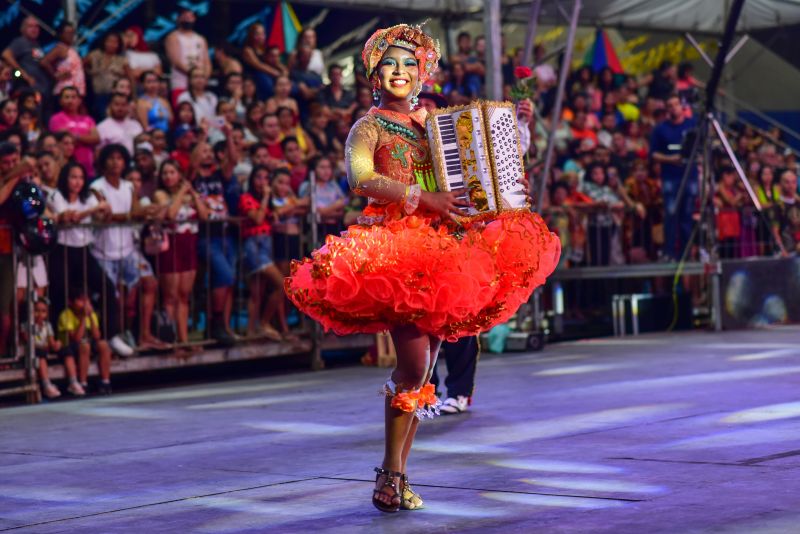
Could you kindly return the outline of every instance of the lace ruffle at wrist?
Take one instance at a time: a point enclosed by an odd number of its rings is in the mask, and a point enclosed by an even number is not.
[[[419,205],[421,197],[421,186],[417,184],[413,184],[406,187],[404,198],[404,210],[407,215],[410,215],[416,211]]]

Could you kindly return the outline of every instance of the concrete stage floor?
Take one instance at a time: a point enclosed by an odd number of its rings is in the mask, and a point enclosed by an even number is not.
[[[410,469],[411,480],[426,499],[427,509],[384,516],[371,507],[372,468],[382,455],[382,405],[377,391],[387,371],[357,367],[196,386],[0,410],[0,531],[51,533],[188,533],[276,532],[397,533],[422,532],[759,533],[800,532],[800,328],[783,328],[770,331],[657,335],[550,345],[541,353],[485,357],[479,366],[475,405],[470,413],[423,423]]]

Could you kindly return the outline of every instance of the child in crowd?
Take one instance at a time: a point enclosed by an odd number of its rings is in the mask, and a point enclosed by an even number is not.
[[[300,241],[301,225],[301,215],[308,213],[309,203],[309,198],[298,199],[291,188],[290,173],[285,167],[274,170],[271,181],[271,210],[273,215],[272,230],[274,254],[273,256],[278,268],[284,276],[288,276],[291,259],[299,259],[301,255]]]
[[[329,158],[321,156],[313,159],[309,165],[310,170],[315,176],[316,210],[319,215],[319,235],[324,236],[329,234],[337,235],[341,232],[344,213],[347,199],[344,193],[334,179],[333,167]],[[299,195],[302,199],[310,196],[310,181],[306,181],[300,186]]]
[[[273,261],[272,252],[272,242],[269,207],[270,190],[269,185],[269,170],[263,166],[255,166],[248,180],[248,192],[240,197],[239,210],[244,219],[242,226],[244,268],[248,279],[250,299],[248,305],[248,335],[262,334],[275,341],[279,341],[291,338],[286,318],[284,294],[283,290],[284,278]],[[264,298],[267,290],[271,285],[272,289],[264,305]],[[276,330],[272,323],[276,318],[281,331]]]
[[[102,337],[99,321],[84,288],[74,288],[69,291],[68,307],[60,314],[58,322],[58,334],[61,342],[70,348],[71,352],[78,355],[78,377],[81,387],[85,390],[88,386],[88,376],[90,360],[92,353],[97,354],[100,379],[98,391],[101,395],[108,395],[112,393],[110,379],[111,350],[108,344]]]
[[[78,383],[76,365],[73,353],[61,342],[56,339],[52,326],[49,320],[49,301],[44,297],[38,297],[34,304],[34,326],[33,330],[34,350],[38,363],[38,371],[43,395],[50,400],[61,396],[61,391],[50,381],[47,357],[55,353],[62,359],[69,383],[67,391],[71,394],[78,397],[85,396],[85,389]]]

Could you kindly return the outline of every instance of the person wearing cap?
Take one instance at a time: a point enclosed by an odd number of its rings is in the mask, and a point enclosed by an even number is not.
[[[175,160],[180,164],[182,172],[189,174],[192,149],[197,142],[197,137],[194,129],[186,125],[182,125],[174,130],[174,143],[175,149],[170,154],[170,158]]]
[[[159,166],[154,156],[152,144],[145,141],[137,144],[133,159],[134,163],[134,168],[140,173],[141,179],[141,187],[139,192],[142,197],[151,198],[158,188],[157,171]]]

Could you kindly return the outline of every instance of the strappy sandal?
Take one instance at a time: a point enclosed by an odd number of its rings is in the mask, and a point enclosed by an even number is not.
[[[393,480],[395,477],[400,478],[401,482],[405,478],[405,474],[377,467],[373,470],[377,473],[376,478],[376,484],[380,476],[385,476],[385,481],[381,487],[373,490],[372,504],[379,510],[386,513],[393,513],[398,512],[402,504],[402,497],[401,493],[398,489],[397,485]],[[378,494],[382,494],[390,496],[391,502],[397,501],[397,505],[391,504],[386,504],[377,498]],[[393,494],[383,491],[387,486],[393,490]]]
[[[419,494],[414,491],[409,483],[407,475],[403,474],[402,480],[403,486],[401,508],[405,510],[416,510],[424,507],[424,502]]]

